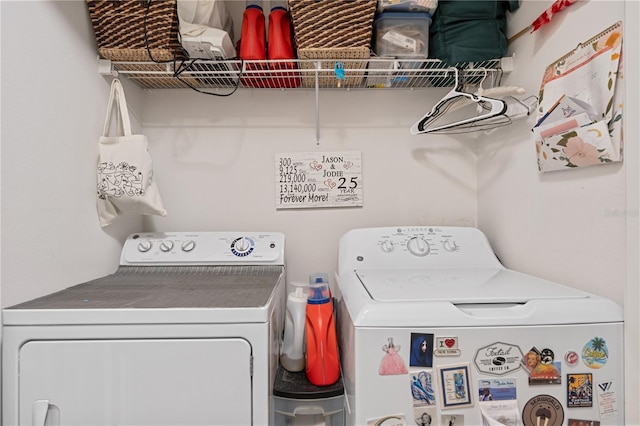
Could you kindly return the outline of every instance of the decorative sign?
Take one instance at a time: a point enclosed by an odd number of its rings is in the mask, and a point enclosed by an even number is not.
[[[363,206],[362,192],[363,186],[361,167],[361,153],[356,151],[348,152],[317,152],[295,153],[283,153],[275,155],[276,193],[276,205],[277,209],[288,208],[344,207]]]
[[[480,372],[496,375],[502,375],[519,369],[521,360],[523,356],[522,352],[518,346],[500,342],[496,342],[477,350],[474,360],[475,365]]]

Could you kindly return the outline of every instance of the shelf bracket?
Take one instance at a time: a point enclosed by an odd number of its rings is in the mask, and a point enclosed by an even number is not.
[[[105,59],[103,59],[98,56],[97,58],[98,60],[98,72],[100,75],[118,77],[118,73],[113,67],[111,60]]]

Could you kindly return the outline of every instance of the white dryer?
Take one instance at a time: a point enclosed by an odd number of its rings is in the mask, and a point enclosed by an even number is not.
[[[279,233],[201,232],[197,233],[143,233],[131,235],[124,244],[119,267],[114,274],[82,284],[3,310],[3,384],[2,417],[4,425],[232,425],[269,424],[272,416],[271,399],[284,314],[285,288],[284,236]]]

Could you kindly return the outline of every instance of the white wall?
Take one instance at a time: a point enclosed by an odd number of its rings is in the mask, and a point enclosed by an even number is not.
[[[623,304],[625,285],[625,216],[611,214],[626,210],[626,162],[588,168],[546,173],[539,173],[537,169],[535,147],[529,130],[533,124],[531,120],[518,122],[504,131],[489,135],[479,144],[478,169],[478,226],[487,233],[502,261],[509,267],[609,297]],[[557,14],[549,24],[533,34],[527,34],[516,40],[511,47],[515,54],[514,62],[515,72],[507,77],[506,83],[525,87],[529,93],[537,94],[545,67],[581,43],[624,17],[624,1],[590,1],[580,2]],[[514,16],[509,26],[515,31],[530,24],[550,3],[544,2],[524,2],[522,8]],[[626,50],[629,41],[625,40],[624,45]]]
[[[171,91],[145,91],[144,125],[150,141],[158,182],[169,215],[165,218],[150,218],[151,226],[159,230],[254,230],[283,231],[287,238],[288,280],[306,280],[310,272],[325,271],[331,274],[336,270],[338,238],[349,229],[360,227],[420,224],[474,225],[476,213],[475,160],[473,153],[465,143],[440,137],[435,139],[412,137],[408,128],[429,109],[437,95],[424,91],[322,92],[320,100],[321,139],[318,146],[315,139],[315,100],[313,91],[239,91],[228,99],[190,93],[177,95]],[[364,207],[351,208],[276,210],[275,152],[335,151],[354,150],[362,152]]]
[[[128,218],[103,231],[98,224],[95,206],[95,164],[97,152],[97,141],[103,126],[108,94],[108,81],[98,75],[95,42],[85,3],[77,1],[1,1],[2,61],[2,127],[1,132],[2,154],[2,252],[2,306],[7,306],[112,272],[116,267],[122,240],[129,233],[140,229],[142,221],[138,218]],[[130,104],[139,109],[141,91],[127,85]]]

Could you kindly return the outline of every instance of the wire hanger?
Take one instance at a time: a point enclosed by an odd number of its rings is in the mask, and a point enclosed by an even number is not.
[[[512,120],[506,115],[507,105],[505,101],[481,95],[469,93],[463,90],[463,84],[459,76],[459,69],[451,68],[455,75],[455,87],[448,93],[425,115],[411,127],[411,134],[435,133],[446,134],[462,133],[486,130],[510,124]]]

